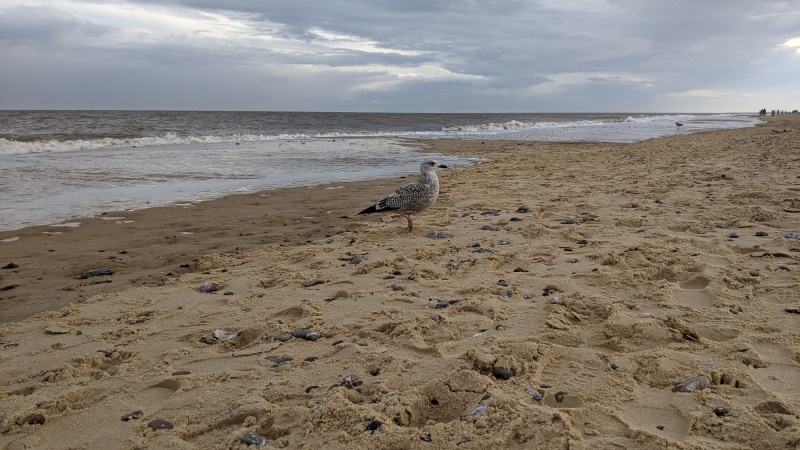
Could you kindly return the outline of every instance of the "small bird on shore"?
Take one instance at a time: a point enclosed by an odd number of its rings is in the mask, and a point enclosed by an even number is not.
[[[432,160],[426,160],[420,164],[421,175],[418,181],[401,186],[395,192],[380,200],[374,205],[361,211],[358,215],[389,211],[398,211],[401,216],[407,219],[409,232],[413,231],[413,220],[411,215],[427,208],[434,204],[438,197],[439,191],[439,181],[435,171],[438,168],[447,168],[447,165],[441,165]]]
[[[679,128],[683,126],[683,123],[677,122],[675,123],[678,128]]]

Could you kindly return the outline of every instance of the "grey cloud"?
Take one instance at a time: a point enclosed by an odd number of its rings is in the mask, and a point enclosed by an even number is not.
[[[17,44],[22,43],[49,43],[64,38],[97,38],[110,32],[113,28],[79,19],[73,15],[58,9],[46,6],[35,6],[19,5],[0,15],[0,40],[6,41]]]

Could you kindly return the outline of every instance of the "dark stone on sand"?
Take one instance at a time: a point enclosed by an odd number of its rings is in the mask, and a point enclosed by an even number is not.
[[[230,296],[234,295],[234,292],[230,291],[227,291],[222,294],[226,296]]]
[[[530,212],[530,208],[528,206],[522,205],[523,206],[519,206],[515,212],[518,213],[526,213]]]
[[[279,333],[274,336],[274,339],[281,342],[285,342],[291,339],[291,337],[289,334],[283,333]]]
[[[379,373],[380,375],[380,368],[377,366],[372,366],[369,371],[370,375],[375,376],[377,376]]]
[[[341,340],[337,340],[332,343],[332,346],[335,346],[343,343],[345,341]]]
[[[529,271],[525,269],[520,267],[518,267],[514,269],[513,272],[518,272],[516,273],[523,272],[527,272]]]
[[[500,366],[495,366],[493,369],[493,375],[497,378],[503,380],[509,379],[515,375],[515,370],[507,368]]]
[[[509,285],[507,281],[501,279],[501,280],[498,281],[498,285],[505,287],[507,287]]]
[[[664,430],[665,428],[665,426],[661,425],[659,425],[655,427],[659,430]]]
[[[12,269],[20,267],[16,264],[12,262],[9,263],[2,267],[2,269]]]
[[[728,414],[729,413],[729,409],[725,407],[716,407],[714,410],[715,415],[719,416],[717,417],[722,417]]]
[[[249,446],[251,445],[260,446],[265,446],[268,442],[266,437],[257,434],[249,433],[245,433],[241,438],[242,442]]]
[[[522,221],[522,219],[517,217],[511,217],[509,220],[512,222],[517,222]]]
[[[301,329],[292,332],[292,336],[296,338],[298,338],[305,339],[306,337],[310,332],[309,330]]]
[[[492,231],[496,231],[496,228],[491,225],[486,224],[488,225],[483,225],[481,228],[481,230]]]
[[[547,284],[543,289],[544,292],[547,293],[557,292],[560,291],[559,287],[555,285],[551,284]]]
[[[382,422],[376,420],[371,422],[371,423],[367,425],[365,431],[370,431],[370,434],[374,434],[374,432],[378,430],[382,426]]]
[[[457,269],[459,266],[459,264],[453,261],[449,261],[446,265],[448,268]]]
[[[790,269],[784,266],[780,266],[774,270],[777,272],[782,273],[789,272],[790,270]]]
[[[768,235],[768,233],[763,231],[759,231],[755,233],[755,236],[760,237],[767,237]]]
[[[469,246],[472,248],[477,248],[481,247],[481,244],[479,243],[474,243]]]
[[[424,442],[432,442],[432,438],[430,433],[427,434],[422,436],[420,436],[420,440]]]
[[[205,338],[201,338],[200,341],[201,342],[208,345],[213,345],[217,343],[218,341],[219,340],[212,337],[203,337]]]
[[[433,307],[436,309],[444,309],[450,306],[450,304],[449,303],[441,302],[439,303],[438,303]]]
[[[402,272],[398,270],[399,271],[394,271],[392,274],[392,275],[397,276],[401,276],[403,273]]]
[[[739,238],[739,237],[738,233],[734,232],[731,232],[729,235],[730,238]]]
[[[577,224],[577,222],[575,219],[569,218],[570,219],[565,219],[560,222],[562,224]]]
[[[93,269],[86,272],[78,278],[82,279],[86,279],[91,277],[100,276],[108,276],[113,275],[114,272],[110,269],[106,268],[102,268],[100,269]]]
[[[31,415],[30,415],[25,422],[26,423],[30,425],[40,425],[45,423],[46,419],[44,415],[40,413],[35,413]]]
[[[704,376],[697,376],[684,381],[673,387],[672,392],[695,392],[703,389],[707,387],[709,383],[708,379]]]
[[[360,257],[356,257],[349,261],[350,264],[359,264],[364,262],[365,261],[364,259]]]
[[[610,366],[610,367],[612,370],[616,370],[620,367],[615,363],[611,363]]]
[[[305,335],[304,339],[310,341],[315,341],[321,338],[321,334],[317,332],[310,332]]]
[[[789,308],[785,308],[785,312],[790,313],[796,314],[800,314],[800,307],[787,307]]]
[[[173,429],[173,424],[167,420],[159,419],[155,419],[150,421],[147,426],[153,430],[169,429]]]
[[[121,417],[121,421],[127,421],[140,418],[144,414],[143,410],[140,409],[129,413],[124,415]]]

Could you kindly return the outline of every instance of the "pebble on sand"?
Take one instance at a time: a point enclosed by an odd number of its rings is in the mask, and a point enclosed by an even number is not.
[[[259,446],[263,446],[267,444],[267,440],[266,437],[256,434],[250,433],[246,433],[241,437],[241,441],[249,446],[252,445]]]
[[[704,376],[698,376],[686,380],[673,387],[672,392],[695,392],[703,389],[708,387],[709,383],[708,379]]]
[[[147,426],[154,431],[164,429],[173,429],[173,424],[167,420],[159,419],[155,419],[150,421]]]

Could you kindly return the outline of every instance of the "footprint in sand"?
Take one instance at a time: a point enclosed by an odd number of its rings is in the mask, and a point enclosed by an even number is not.
[[[754,381],[764,389],[775,394],[780,397],[787,398],[800,399],[800,392],[797,388],[797,380],[800,379],[800,365],[792,359],[793,353],[791,350],[771,343],[761,343],[752,345],[752,347],[764,362],[768,363],[767,367],[754,368],[750,368],[750,373]]]
[[[705,289],[711,281],[705,277],[699,276],[686,281],[678,283],[678,288],[673,290],[675,301],[682,305],[692,307],[709,308],[714,306],[714,296]]]

